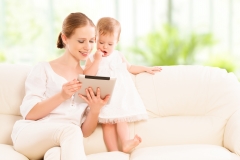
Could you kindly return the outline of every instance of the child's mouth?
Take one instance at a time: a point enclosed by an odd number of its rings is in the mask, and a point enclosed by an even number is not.
[[[102,52],[104,53],[103,56],[106,56],[107,54],[107,52],[105,51]]]

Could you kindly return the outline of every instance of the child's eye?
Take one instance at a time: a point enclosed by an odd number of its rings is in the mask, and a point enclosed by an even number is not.
[[[93,43],[96,41],[92,40],[88,42]]]
[[[112,44],[108,44],[111,46],[112,46]]]
[[[84,41],[79,41],[81,40],[77,41],[80,43],[84,43]]]
[[[103,42],[98,42],[101,44],[103,44]]]

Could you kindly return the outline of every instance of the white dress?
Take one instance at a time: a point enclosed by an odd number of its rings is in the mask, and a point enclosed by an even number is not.
[[[103,107],[100,113],[99,118],[99,122],[102,123],[109,123],[128,122],[132,122],[136,121],[145,120],[148,118],[146,110],[144,105],[137,91],[130,74],[127,69],[127,67],[126,63],[123,63],[122,58],[119,52],[120,51],[115,51],[106,57],[102,57],[97,74],[97,76],[99,76],[116,77],[117,79],[115,85],[113,94],[111,95],[111,99],[110,104],[107,105]],[[93,55],[90,56],[90,61],[93,61]]]

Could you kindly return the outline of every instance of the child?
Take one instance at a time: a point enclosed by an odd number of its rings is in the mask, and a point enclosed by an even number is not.
[[[99,116],[99,122],[102,123],[103,135],[105,143],[107,147],[108,151],[118,151],[118,139],[121,144],[121,150],[126,153],[129,153],[134,148],[141,142],[141,138],[137,135],[132,139],[129,138],[128,122],[132,122],[136,121],[145,120],[148,118],[146,110],[144,105],[136,89],[129,72],[133,74],[137,74],[142,72],[146,72],[152,74],[161,71],[161,67],[149,67],[132,65],[128,63],[123,54],[114,49],[118,42],[121,30],[120,23],[116,20],[110,17],[106,17],[100,19],[97,24],[97,49],[96,53],[87,60],[86,65],[84,72],[85,75],[92,75],[114,77],[118,77],[115,85],[114,92],[112,96],[110,104],[103,107]]]

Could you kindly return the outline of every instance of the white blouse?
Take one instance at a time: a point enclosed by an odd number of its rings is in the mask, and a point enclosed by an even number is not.
[[[36,104],[53,96],[60,92],[62,89],[62,85],[68,82],[65,78],[55,73],[48,62],[41,62],[35,66],[29,74],[25,82],[25,96],[20,107],[20,111],[23,118],[22,120],[18,120],[14,125],[11,137],[12,137],[13,143],[21,130],[29,124],[39,122],[39,121],[46,122],[51,122],[70,123],[75,124],[80,126],[85,119],[85,111],[87,107],[87,103],[76,104],[74,101],[74,95],[69,99],[65,101],[52,111],[45,117],[36,121],[30,120],[25,120],[26,116],[29,112]]]

